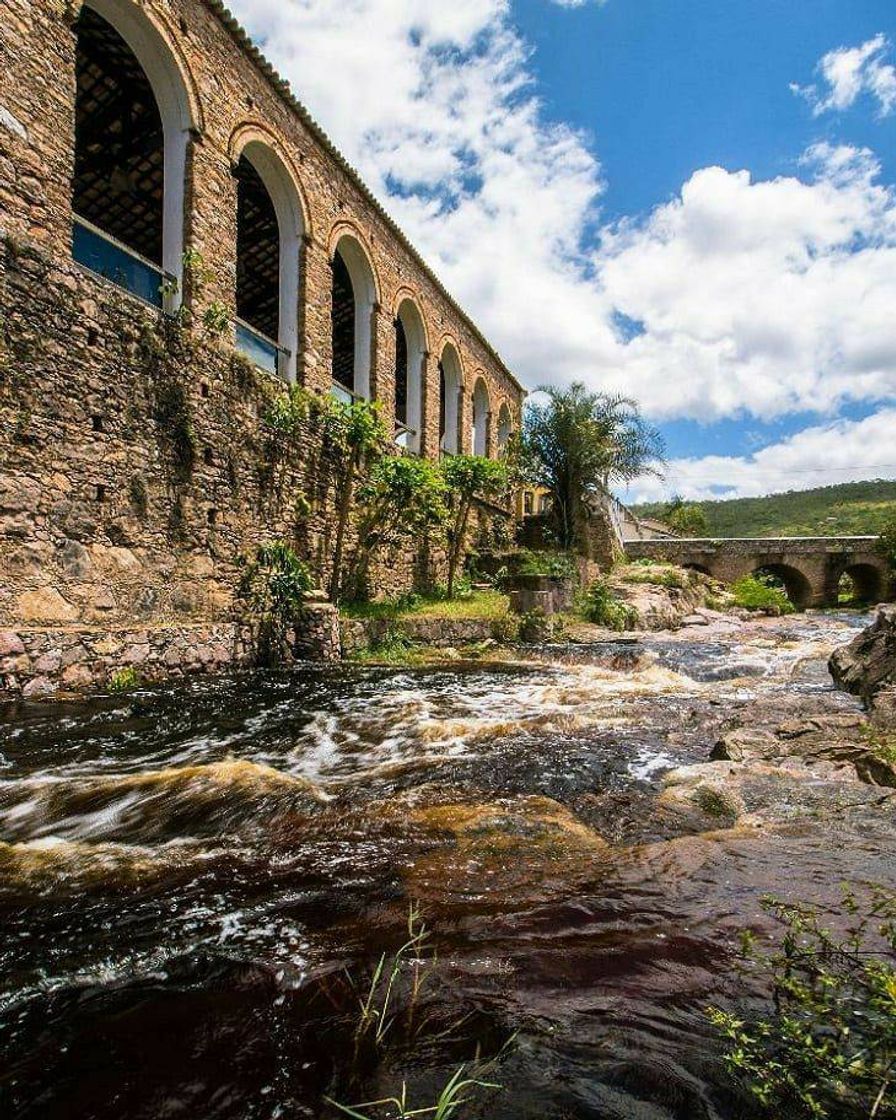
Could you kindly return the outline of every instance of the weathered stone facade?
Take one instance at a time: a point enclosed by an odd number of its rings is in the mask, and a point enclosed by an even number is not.
[[[162,312],[78,264],[72,255],[77,0],[5,0],[0,39],[0,624],[114,626],[233,621],[241,561],[264,539],[292,540],[325,580],[331,549],[326,471],[313,440],[295,464],[274,460],[261,418],[284,380],[255,368],[233,347],[236,306],[237,162],[245,152],[280,176],[280,189],[296,204],[296,259],[281,256],[281,295],[295,281],[295,343],[281,374],[322,395],[330,392],[332,261],[340,244],[364,256],[375,292],[369,312],[367,388],[391,424],[395,415],[396,316],[411,304],[422,325],[419,452],[434,458],[440,453],[440,362],[449,352],[461,372],[456,425],[459,449],[471,450],[477,437],[490,455],[518,424],[523,394],[517,382],[334,148],[215,0],[95,0],[90,6],[120,32],[148,74],[165,122],[165,203],[182,154],[182,215],[165,217],[165,270],[173,275]],[[410,585],[422,562],[416,554],[390,557],[377,573],[377,590],[392,592]],[[474,438],[474,397],[481,408]]]

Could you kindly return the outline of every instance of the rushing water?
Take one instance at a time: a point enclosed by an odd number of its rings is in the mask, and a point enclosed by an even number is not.
[[[518,663],[414,671],[344,668],[244,676],[80,702],[24,704],[7,710],[0,729],[0,1048],[0,1113],[11,1118],[282,1118],[335,1116],[325,1097],[351,1102],[393,1095],[405,1081],[416,1106],[428,1105],[454,1070],[478,1054],[500,1056],[489,1076],[502,1084],[463,1114],[503,1118],[730,1118],[751,1116],[750,1105],[726,1082],[704,1012],[707,1002],[741,998],[742,981],[733,966],[736,932],[743,924],[762,924],[757,901],[767,891],[825,899],[860,865],[869,878],[888,876],[886,845],[871,818],[838,817],[837,844],[823,815],[794,804],[787,828],[704,832],[664,809],[661,778],[672,767],[706,761],[720,729],[758,709],[853,711],[854,701],[831,691],[826,655],[865,620],[828,615],[709,630],[703,635],[523,651]],[[395,983],[399,1014],[376,1053],[357,1053],[358,998],[380,953],[400,945],[410,903],[420,903],[439,956],[424,967],[425,992],[408,996],[406,969]]]

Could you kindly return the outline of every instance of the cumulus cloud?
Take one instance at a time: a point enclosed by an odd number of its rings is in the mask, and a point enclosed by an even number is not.
[[[747,170],[712,167],[696,170],[674,198],[643,216],[600,228],[601,170],[590,138],[548,117],[534,87],[527,48],[511,22],[509,0],[459,0],[437,5],[428,0],[234,0],[238,16],[519,376],[530,385],[584,380],[595,388],[619,389],[638,397],[653,419],[688,417],[709,420],[751,414],[767,419],[806,409],[830,416],[844,401],[885,401],[896,397],[896,202],[871,151],[817,144],[790,176],[756,182]],[[858,63],[865,82],[883,43]]]
[[[676,492],[691,499],[750,497],[788,489],[801,489],[878,477],[892,477],[896,471],[896,454],[893,450],[892,433],[896,424],[896,409],[887,407],[860,421],[840,420],[806,428],[788,439],[768,446],[749,456],[712,456],[677,459],[668,464],[666,480],[644,479],[634,483],[625,497],[628,501],[661,500]]]
[[[864,94],[876,100],[880,116],[887,116],[896,109],[896,68],[885,60],[893,45],[882,32],[857,47],[841,47],[828,52],[820,61],[817,67],[821,82],[805,86],[791,84],[791,89],[810,103],[815,117],[830,111],[842,111],[849,108]]]

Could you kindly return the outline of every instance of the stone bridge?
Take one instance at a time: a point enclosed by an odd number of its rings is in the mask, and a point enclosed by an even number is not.
[[[791,600],[798,609],[837,605],[840,579],[845,573],[853,579],[858,600],[874,604],[890,597],[892,578],[886,562],[877,551],[878,537],[862,537],[800,537],[737,539],[675,539],[626,541],[624,547],[627,558],[661,560],[701,571],[728,584],[756,572],[768,572],[782,580]]]

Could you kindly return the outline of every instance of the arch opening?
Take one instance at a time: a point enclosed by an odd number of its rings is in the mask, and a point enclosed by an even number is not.
[[[506,449],[512,433],[512,417],[506,402],[501,405],[499,412],[496,437],[499,454],[503,454]]]
[[[813,596],[811,584],[806,576],[797,568],[784,564],[771,563],[756,568],[752,573],[753,577],[759,579],[783,590],[790,602],[796,610],[801,611],[810,605]]]
[[[880,570],[872,564],[855,564],[847,567],[841,575],[838,585],[838,605],[860,607],[872,605],[881,601],[884,596],[884,582]]]
[[[332,366],[332,392],[339,399],[350,401],[356,398],[369,399],[372,363],[373,316],[376,305],[376,289],[371,267],[362,246],[350,235],[340,238],[332,260],[331,316]]]
[[[410,452],[419,453],[422,447],[422,396],[423,366],[425,359],[425,337],[422,319],[415,305],[409,299],[401,303],[395,322],[396,343],[395,398],[396,442]]]
[[[689,562],[682,565],[685,570],[691,570],[712,578],[712,573],[705,565],[695,562]]]
[[[295,379],[298,336],[298,285],[299,251],[302,223],[299,201],[288,175],[275,153],[261,142],[252,141],[244,148],[234,171],[237,193],[236,296],[236,340],[238,348],[259,367],[291,381]]]
[[[440,408],[439,413],[440,451],[445,454],[457,454],[459,450],[459,403],[462,381],[460,359],[453,345],[449,343],[444,347],[439,364],[440,394]]]
[[[488,453],[488,429],[490,406],[487,388],[483,379],[479,378],[476,383],[473,395],[471,449],[474,455],[483,456]]]
[[[180,71],[163,39],[136,5],[118,0],[93,0],[82,9],[76,24],[76,88],[74,173],[72,186],[74,260],[156,307],[175,310],[181,302],[186,154],[192,120],[189,99]]]

